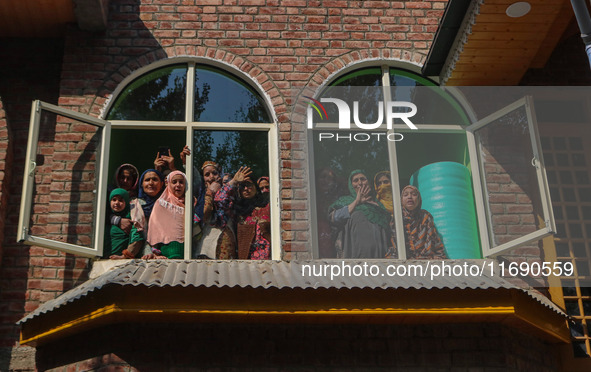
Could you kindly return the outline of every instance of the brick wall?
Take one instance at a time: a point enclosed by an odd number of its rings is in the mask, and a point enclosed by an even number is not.
[[[260,86],[271,102],[278,121],[280,144],[280,178],[284,258],[308,257],[309,238],[306,193],[307,177],[303,162],[306,139],[303,128],[292,125],[289,117],[292,89],[306,85],[318,86],[342,69],[365,60],[377,59],[405,61],[416,66],[423,63],[447,1],[414,2],[410,1],[267,1],[245,0],[230,1],[214,0],[204,2],[148,0],[111,2],[109,29],[103,34],[92,34],[71,30],[66,41],[59,105],[78,111],[99,115],[107,100],[123,79],[138,69],[155,61],[173,57],[190,56],[221,62],[244,73]]]
[[[483,323],[414,325],[320,325],[300,324],[296,325],[196,324],[116,324],[55,342],[50,346],[37,348],[37,365],[39,369],[53,371],[120,370],[150,370],[189,369],[197,371],[227,370],[266,371],[293,370],[297,371],[358,370],[385,371],[399,370],[404,371],[531,371],[548,372],[557,370],[553,346],[504,326]]]
[[[486,186],[491,220],[487,223],[491,228],[489,232],[492,248],[517,239],[545,227],[544,223],[535,217],[543,215],[536,170],[531,163],[533,153],[525,110],[519,109],[491,123],[488,127],[478,131],[477,136],[482,144],[482,154],[484,163]],[[501,258],[515,262],[540,262],[542,257],[539,242],[535,241],[531,243],[502,252]],[[539,277],[531,280],[529,284],[538,287],[545,287],[544,278]],[[512,275],[507,275],[509,281],[515,281],[517,285],[522,284]]]
[[[416,66],[423,63],[447,1],[346,1],[212,0],[204,1],[142,0],[111,1],[108,30],[101,33],[80,32],[74,25],[69,29],[64,40],[3,40],[0,63],[3,76],[0,80],[0,94],[12,133],[13,159],[11,167],[13,174],[8,193],[1,194],[7,198],[2,267],[0,273],[0,346],[10,347],[17,342],[17,329],[13,323],[41,304],[86,279],[89,260],[46,249],[15,244],[30,107],[32,99],[41,99],[73,110],[98,116],[113,92],[122,80],[138,69],[155,61],[178,56],[189,56],[218,61],[244,73],[260,86],[272,103],[280,132],[282,212],[285,258],[293,258],[291,252],[307,253],[308,232],[304,224],[291,224],[292,219],[304,220],[307,204],[304,194],[290,190],[307,185],[306,171],[295,162],[304,158],[305,137],[291,126],[289,115],[290,96],[292,87],[307,85],[317,86],[342,69],[362,61],[377,59],[405,61]],[[60,177],[56,164],[47,157],[56,153],[55,149],[46,149],[47,175]],[[67,186],[68,180],[48,183],[49,187]],[[59,203],[47,203],[42,209],[59,208]],[[8,365],[4,357],[0,362],[0,370]],[[71,232],[73,227],[66,224],[63,231]],[[41,188],[36,194],[40,199],[45,189]],[[37,227],[45,229],[43,218]]]
[[[282,233],[284,258],[308,257],[307,193],[298,192],[307,185],[307,174],[303,163],[306,138],[302,129],[293,126],[289,114],[293,87],[318,86],[343,69],[368,60],[394,60],[422,65],[447,1],[397,1],[209,0],[203,1],[177,0],[111,0],[109,27],[104,33],[85,33],[72,26],[63,41],[11,40],[0,51],[3,76],[0,80],[0,95],[12,131],[13,161],[13,176],[9,186],[9,193],[2,192],[2,198],[7,198],[3,265],[0,272],[0,346],[13,346],[18,338],[14,322],[41,304],[86,279],[88,260],[44,249],[15,244],[16,229],[31,99],[42,99],[76,111],[100,115],[107,101],[123,79],[142,67],[167,58],[188,56],[221,62],[247,75],[260,86],[272,103],[278,122],[280,145],[280,170]],[[530,71],[522,83],[544,80],[534,71]],[[62,162],[58,161],[47,167],[47,174],[59,173]],[[516,214],[508,217],[506,228],[514,228]],[[47,209],[59,208],[59,204],[47,202]],[[452,353],[442,357],[446,363],[454,358]],[[516,363],[525,363],[523,355],[515,358]],[[60,180],[60,187],[67,188],[68,180]],[[49,188],[59,186],[48,178]],[[42,358],[45,364],[49,359],[47,352]],[[550,64],[546,73],[558,66]],[[556,63],[563,65],[569,61],[561,60]],[[0,115],[0,135],[2,130],[2,119]],[[60,225],[68,231],[70,226]]]
[[[3,251],[3,243],[6,214],[6,207],[9,195],[8,190],[12,174],[10,165],[13,159],[12,148],[12,143],[5,111],[2,101],[2,97],[0,95],[0,265],[2,261]]]
[[[60,74],[63,51],[63,41],[51,39],[3,39],[0,51],[0,93],[5,120],[0,123],[7,126],[0,129],[0,134],[9,131],[10,137],[1,136],[0,155],[6,154],[4,179],[2,183],[2,207],[0,211],[5,214],[2,245],[3,253],[0,269],[0,370],[9,370],[10,359],[31,368],[30,358],[22,361],[18,355],[29,354],[26,348],[10,349],[18,343],[18,327],[14,324],[26,313],[36,308],[39,304],[50,300],[78,283],[87,265],[87,260],[36,247],[31,247],[15,243],[21,197],[24,161],[32,99],[39,99],[56,104],[58,100]],[[9,146],[4,154],[4,144]]]

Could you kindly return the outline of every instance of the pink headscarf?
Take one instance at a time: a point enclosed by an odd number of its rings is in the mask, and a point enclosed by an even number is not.
[[[185,188],[187,184],[186,175],[179,171],[173,171],[167,177],[167,184],[166,188],[161,196],[155,204],[149,222],[148,235],[147,239],[149,244],[153,246],[159,243],[167,244],[173,241],[184,243],[184,217],[185,209],[184,196],[181,200],[175,196],[172,189],[172,181],[173,177],[180,174],[185,178]]]

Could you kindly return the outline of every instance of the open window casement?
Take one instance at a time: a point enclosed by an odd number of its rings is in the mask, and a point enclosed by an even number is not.
[[[494,256],[511,249],[531,243],[556,232],[554,217],[552,212],[548,184],[542,154],[532,97],[525,97],[466,128],[470,158],[477,160],[471,162],[474,191],[477,200],[484,200],[486,203],[477,203],[477,209],[483,257]]]
[[[106,206],[107,178],[104,173],[108,162],[108,143],[110,136],[110,123],[102,120],[39,101],[34,100],[31,115],[17,240],[27,244],[54,249],[69,253],[90,257],[102,256]]]

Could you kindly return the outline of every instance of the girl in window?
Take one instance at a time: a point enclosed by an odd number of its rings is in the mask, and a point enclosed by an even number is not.
[[[163,258],[178,259],[184,257],[184,222],[185,206],[186,176],[181,171],[173,171],[166,177],[166,187],[159,199],[155,202],[149,222],[148,235],[148,242],[152,247],[152,253],[144,258]]]
[[[255,183],[249,177],[252,173],[249,167],[241,167],[236,173],[232,179],[218,191],[215,197],[215,201],[218,207],[227,211],[233,211],[237,222],[237,235],[238,259],[269,259],[271,250],[270,223],[270,210],[268,193],[263,194],[258,189]]]
[[[133,225],[129,234],[116,225],[110,225],[105,236],[105,256],[111,259],[123,259],[127,258],[131,259],[135,257],[143,245],[143,239],[142,235]],[[117,188],[110,193],[109,202],[109,206],[112,214],[118,216],[130,219],[130,202],[128,193],[125,189]]]
[[[131,164],[123,164],[118,167],[115,173],[114,180],[116,187],[113,188],[122,188],[128,192],[130,198],[134,198],[137,196],[138,188],[138,179],[139,173],[136,167]]]
[[[335,244],[335,248],[340,258],[386,258],[391,247],[390,213],[374,198],[372,189],[364,172],[360,170],[355,170],[349,174],[348,183],[350,195],[341,197],[329,207],[329,222],[339,230]]]

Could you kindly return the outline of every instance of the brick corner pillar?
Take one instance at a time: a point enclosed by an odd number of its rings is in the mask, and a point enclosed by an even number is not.
[[[11,173],[12,151],[10,131],[3,104],[2,98],[0,95],[0,263],[2,262],[3,250],[4,233],[7,205],[9,193],[9,188]]]

